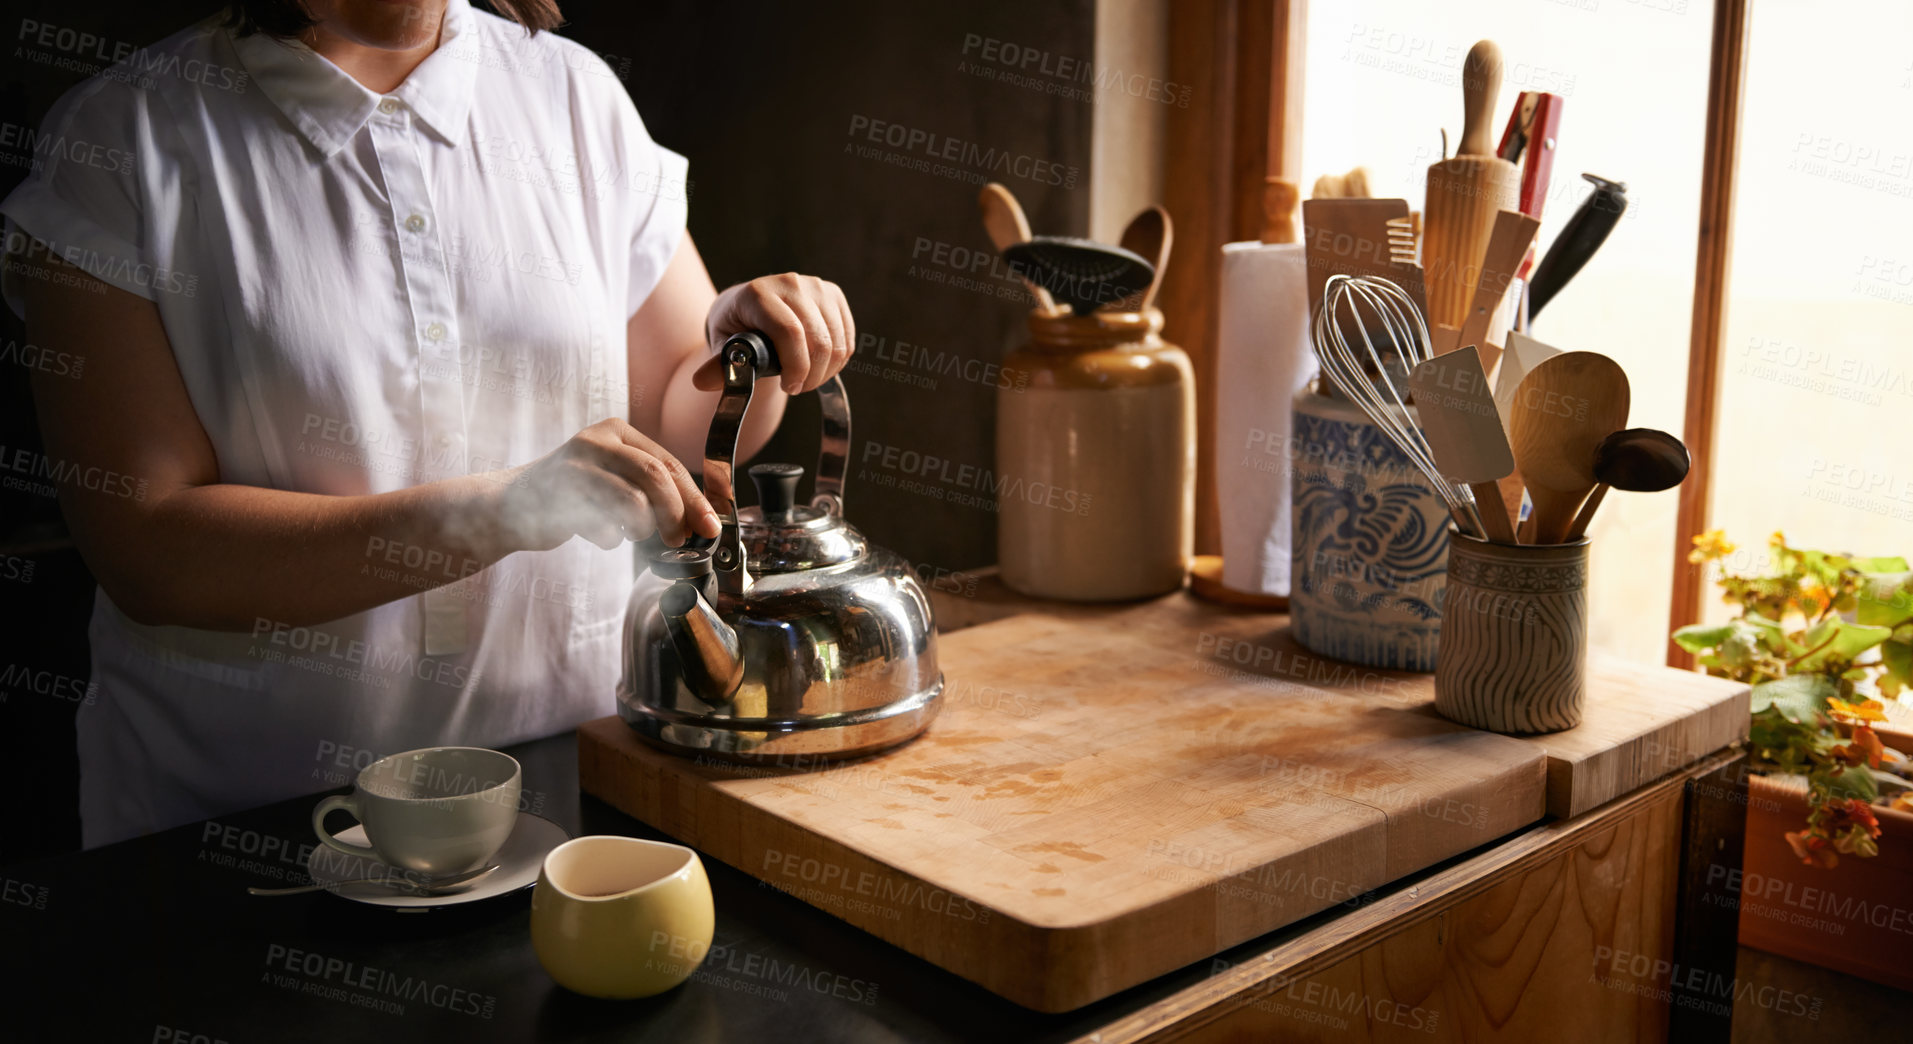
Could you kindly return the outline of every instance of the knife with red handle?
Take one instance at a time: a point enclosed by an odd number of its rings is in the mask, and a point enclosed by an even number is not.
[[[1522,164],[1517,206],[1521,213],[1539,220],[1546,200],[1556,148],[1556,141],[1563,105],[1562,97],[1550,93],[1528,91],[1520,94],[1497,151],[1500,158]],[[1534,253],[1531,248],[1518,275],[1525,279],[1533,265]]]

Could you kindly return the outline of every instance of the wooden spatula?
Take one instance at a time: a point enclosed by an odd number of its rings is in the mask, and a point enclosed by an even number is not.
[[[1509,417],[1510,444],[1532,504],[1533,544],[1562,543],[1579,507],[1600,481],[1593,471],[1600,442],[1626,425],[1631,396],[1626,373],[1612,359],[1595,352],[1570,351],[1545,360],[1525,376],[1516,392]]]
[[[1302,204],[1310,315],[1320,311],[1324,287],[1329,277],[1338,274],[1384,277],[1400,286],[1425,317],[1428,311],[1420,267],[1396,260],[1391,244],[1391,223],[1411,216],[1406,199],[1335,198],[1309,200]],[[1351,343],[1359,340],[1360,332],[1352,329],[1346,331]]]
[[[1531,246],[1539,226],[1539,220],[1512,210],[1503,210],[1497,214],[1486,248],[1472,277],[1474,289],[1469,310],[1461,326],[1455,347],[1477,346],[1482,348],[1482,365],[1492,370],[1500,352],[1485,344],[1490,322]]]
[[[1510,414],[1513,399],[1522,379],[1543,360],[1561,354],[1561,350],[1519,332],[1511,332],[1509,336],[1495,376],[1495,403],[1505,423]]]
[[[1495,383],[1495,403],[1506,429],[1511,414],[1515,394],[1525,375],[1544,359],[1560,354],[1560,350],[1518,332],[1509,333],[1508,342],[1493,372]],[[1518,522],[1524,487],[1519,470],[1498,482],[1504,504],[1508,505],[1511,522]]]
[[[1439,470],[1447,478],[1468,485],[1475,496],[1482,525],[1490,541],[1515,544],[1515,534],[1496,481],[1514,471],[1514,460],[1475,347],[1471,346],[1431,358],[1416,367],[1409,377],[1419,420]]]
[[[990,182],[980,190],[978,200],[983,222],[987,232],[999,253],[1016,244],[1029,242],[1032,238],[1031,229],[1024,212],[1011,191],[1000,183]],[[1023,277],[1041,312],[1054,313],[1059,310],[1051,294],[1031,279]]]

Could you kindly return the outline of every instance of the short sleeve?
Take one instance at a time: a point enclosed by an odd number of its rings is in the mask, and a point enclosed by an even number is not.
[[[618,131],[614,139],[621,153],[621,188],[627,204],[623,211],[631,215],[631,230],[626,316],[634,314],[657,286],[671,262],[687,228],[689,187],[687,158],[653,142],[629,96],[615,87]]]
[[[141,91],[110,78],[97,78],[77,86],[57,103],[38,132],[17,129],[24,138],[15,147],[32,155],[33,171],[0,205],[5,221],[4,297],[15,314],[25,316],[25,281],[31,271],[29,254],[42,249],[116,287],[150,300],[156,298],[151,273],[161,266],[146,254],[141,182],[147,101]]]

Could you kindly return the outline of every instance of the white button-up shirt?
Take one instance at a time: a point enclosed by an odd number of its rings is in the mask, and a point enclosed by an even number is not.
[[[523,463],[550,452],[579,430],[663,390],[627,387],[626,322],[660,280],[686,227],[685,160],[653,143],[620,82],[597,55],[559,36],[524,29],[451,0],[438,49],[389,95],[376,95],[302,44],[259,35],[238,39],[211,21],[172,36],[63,98],[36,143],[37,169],[3,204],[10,251],[33,241],[108,283],[156,302],[192,404],[216,451],[221,482],[334,495],[377,493]],[[375,756],[435,744],[498,746],[550,734],[613,710],[622,612],[634,578],[631,550],[602,551],[577,538],[550,553],[518,553],[482,571],[442,551],[373,537],[361,568],[419,583],[459,576],[456,583],[318,627],[290,627],[264,618],[243,635],[135,624],[99,593],[91,629],[97,699],[79,712],[83,833],[88,846],[343,783]],[[19,312],[29,266],[7,265],[6,299]],[[111,344],[81,346],[94,366],[111,366]]]

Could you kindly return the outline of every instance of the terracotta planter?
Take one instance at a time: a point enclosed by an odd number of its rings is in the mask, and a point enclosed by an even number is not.
[[[1913,950],[1913,814],[1875,807],[1882,832],[1879,855],[1871,859],[1845,857],[1831,870],[1805,865],[1792,851],[1783,834],[1803,829],[1808,811],[1803,781],[1755,776],[1750,778],[1746,838],[1740,894],[1739,941],[1744,945],[1836,970],[1902,990],[1913,990],[1913,963],[1905,956]]]

